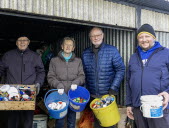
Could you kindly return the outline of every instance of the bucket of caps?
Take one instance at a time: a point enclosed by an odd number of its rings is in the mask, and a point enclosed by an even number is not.
[[[84,110],[90,98],[90,94],[88,90],[86,88],[79,86],[78,86],[76,90],[71,90],[71,88],[68,92],[68,95],[70,103],[69,106],[71,110],[76,112],[80,112]]]
[[[140,101],[141,99],[141,102],[142,106],[141,104],[140,109],[143,113],[143,116],[147,118],[159,118],[163,117],[163,104],[162,106],[163,100],[162,102],[163,98],[162,96],[154,95],[143,95],[145,96],[141,96]]]
[[[0,86],[0,101],[34,101],[35,99],[35,91],[31,89],[31,87],[27,85],[20,86],[18,85],[10,85],[7,84]]]
[[[98,120],[99,121],[101,126],[104,127],[109,127],[114,125],[120,121],[120,116],[117,105],[115,100],[115,96],[113,95],[104,95],[103,97],[99,99],[99,98],[94,99],[90,104],[90,107]]]
[[[55,119],[60,119],[65,117],[67,113],[68,109],[69,101],[68,95],[67,97],[66,93],[64,93],[61,95],[59,94],[57,89],[53,89],[49,90],[45,95],[44,100],[45,105],[48,110],[50,116]]]

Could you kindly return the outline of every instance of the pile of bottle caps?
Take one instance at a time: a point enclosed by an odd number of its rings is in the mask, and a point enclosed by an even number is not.
[[[49,104],[48,105],[49,108],[55,110],[60,110],[64,108],[65,106],[66,108],[66,102],[59,101],[57,102],[52,102]]]
[[[35,99],[35,90],[31,90],[31,88],[26,86],[20,87],[22,86],[16,85],[17,86],[9,85],[2,85],[0,88],[0,101],[34,101]]]
[[[79,103],[83,103],[87,101],[87,100],[80,97],[76,97],[78,98],[74,98],[73,101]]]
[[[107,98],[102,98],[98,100],[93,104],[92,103],[92,108],[96,108],[94,109],[106,107],[111,104],[114,100],[114,97],[110,96],[105,97]]]

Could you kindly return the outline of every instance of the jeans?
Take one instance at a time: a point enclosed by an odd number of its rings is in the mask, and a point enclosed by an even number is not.
[[[75,128],[75,123],[76,125],[75,121],[76,123],[76,112],[72,111],[69,107],[68,109],[67,120],[67,128]],[[65,120],[66,116],[65,118],[59,119],[57,119],[55,124],[55,128],[64,128]]]

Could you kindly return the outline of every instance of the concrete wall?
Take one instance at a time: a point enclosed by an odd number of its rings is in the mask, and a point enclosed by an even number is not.
[[[169,15],[167,14],[157,12],[144,9],[142,9],[141,14],[141,24],[148,23],[152,25],[156,31],[158,31],[169,32]]]

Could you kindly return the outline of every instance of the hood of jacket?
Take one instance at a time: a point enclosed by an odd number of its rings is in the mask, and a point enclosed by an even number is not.
[[[61,50],[58,54],[58,56],[61,60],[66,61],[62,54],[63,50]],[[74,60],[76,56],[74,52],[72,52],[72,55],[68,62],[72,62]]]

